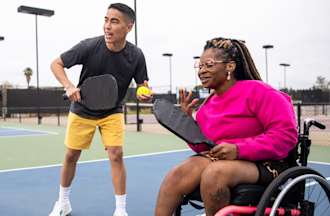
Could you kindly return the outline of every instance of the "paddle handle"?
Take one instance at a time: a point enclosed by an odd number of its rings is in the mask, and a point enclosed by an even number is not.
[[[68,100],[69,98],[66,93],[63,93],[62,96],[64,100]]]
[[[211,141],[208,141],[204,143],[211,148],[213,148],[216,144],[215,143]]]
[[[193,146],[194,145],[205,144],[206,145],[211,149],[215,146],[217,145],[213,142],[209,140],[202,140],[204,141],[190,142]]]

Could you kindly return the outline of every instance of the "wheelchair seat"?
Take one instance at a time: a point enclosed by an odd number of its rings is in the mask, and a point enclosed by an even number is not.
[[[266,188],[266,186],[254,184],[242,184],[235,186],[231,191],[231,199],[230,203],[234,205],[247,206],[253,205],[257,205],[263,193]],[[185,195],[181,203],[181,205],[187,205],[188,203],[194,207],[198,209],[202,209],[203,207],[202,205],[194,201],[202,202],[202,200],[199,187],[197,187],[193,192],[187,195]]]
[[[266,186],[253,184],[240,184],[233,188],[231,191],[232,198],[231,199],[231,203],[235,205],[243,205],[241,206],[250,205],[257,205],[263,193],[266,188]]]

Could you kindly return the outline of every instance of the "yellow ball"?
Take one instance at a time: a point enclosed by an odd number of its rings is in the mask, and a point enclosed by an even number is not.
[[[151,95],[152,92],[151,91],[148,87],[142,86],[137,89],[137,94],[138,96],[145,95]]]

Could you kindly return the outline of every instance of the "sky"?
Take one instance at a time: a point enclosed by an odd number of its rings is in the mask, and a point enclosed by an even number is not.
[[[172,62],[172,85],[174,90],[178,87],[191,87],[197,83],[193,56],[200,56],[206,40],[216,37],[225,37],[245,40],[247,46],[264,81],[266,81],[265,50],[261,47],[266,44],[272,44],[274,48],[268,50],[268,83],[277,89],[284,86],[284,68],[278,65],[285,62],[291,65],[286,70],[286,85],[290,88],[301,89],[310,88],[315,84],[317,76],[323,76],[330,82],[330,1],[326,0],[233,0],[229,1],[219,0],[137,0],[137,25],[138,45],[145,54],[150,81],[149,85],[157,92],[167,91],[170,85],[169,58],[161,55],[166,52],[173,53]],[[34,72],[30,85],[36,85],[35,17],[33,15],[18,13],[17,8],[22,5],[54,10],[56,15],[49,17],[38,16],[39,70],[39,86],[60,86],[50,71],[50,63],[62,53],[84,39],[103,34],[103,22],[109,3],[122,2],[134,8],[134,0],[113,1],[97,0],[89,1],[67,0],[2,0],[0,10],[0,36],[4,36],[5,40],[0,42],[0,83],[9,82],[15,86],[25,88],[27,84],[23,71],[26,67],[30,67]],[[66,71],[73,84],[78,82],[81,66],[76,66]],[[134,28],[127,37],[128,41],[135,42]]]

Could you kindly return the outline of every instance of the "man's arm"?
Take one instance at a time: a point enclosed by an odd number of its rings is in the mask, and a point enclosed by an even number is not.
[[[68,97],[71,101],[80,101],[81,98],[80,97],[79,89],[75,87],[73,83],[69,80],[64,69],[64,64],[61,58],[59,57],[58,56],[51,64],[51,69],[57,80],[61,83],[65,90]]]

